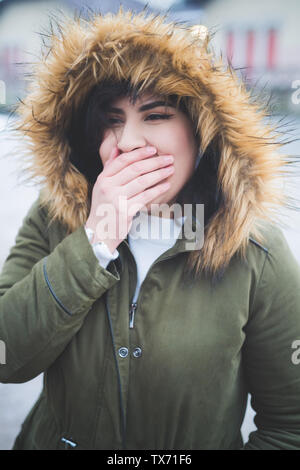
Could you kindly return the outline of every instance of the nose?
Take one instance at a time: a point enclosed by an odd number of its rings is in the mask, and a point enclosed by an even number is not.
[[[117,137],[117,144],[120,152],[125,153],[130,152],[136,149],[145,147],[146,145],[150,145],[142,134],[139,130],[137,124],[127,122],[120,131],[120,133]]]

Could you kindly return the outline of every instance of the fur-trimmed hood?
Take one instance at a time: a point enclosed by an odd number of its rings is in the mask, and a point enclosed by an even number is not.
[[[65,131],[69,124],[72,114],[78,109],[93,86],[105,79],[130,78],[133,83],[144,82],[144,86],[155,84],[155,91],[161,94],[173,94],[189,97],[189,112],[197,127],[203,153],[214,139],[218,138],[220,157],[218,180],[221,196],[221,203],[206,228],[202,251],[204,267],[213,272],[227,265],[233,255],[238,251],[245,252],[250,235],[255,237],[258,242],[264,242],[259,230],[258,220],[275,221],[278,208],[286,205],[287,200],[277,179],[285,170],[290,158],[279,153],[282,144],[276,139],[281,134],[265,120],[267,113],[266,107],[255,101],[230,64],[224,65],[222,57],[217,58],[211,46],[211,34],[205,26],[193,27],[166,20],[164,15],[147,14],[146,10],[138,14],[121,9],[118,13],[103,15],[96,13],[86,20],[78,16],[60,21],[58,31],[51,34],[51,44],[44,48],[41,59],[35,66],[27,95],[17,108],[18,119],[16,129],[28,137],[28,156],[30,179],[38,178],[42,188],[42,203],[48,205],[50,216],[63,222],[70,233],[84,223],[89,215],[88,183],[85,177],[70,161],[70,148]]]

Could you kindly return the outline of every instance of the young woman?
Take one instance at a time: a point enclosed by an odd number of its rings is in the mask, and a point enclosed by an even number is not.
[[[135,16],[121,9],[116,15],[96,15],[88,21],[72,20],[60,29],[37,67],[31,89],[19,108],[19,129],[28,138],[32,177],[42,178],[40,195],[28,212],[3,267],[0,279],[0,336],[7,348],[6,363],[0,366],[0,380],[4,383],[26,382],[44,371],[44,384],[41,395],[24,422],[13,449],[300,449],[300,370],[295,349],[300,338],[300,269],[275,219],[276,210],[286,204],[280,185],[274,183],[291,160],[281,155],[272,127],[263,122],[265,112],[253,101],[230,67],[224,68],[209,49],[209,40],[194,29],[164,22],[164,17],[141,14]],[[244,443],[240,432],[249,392],[257,428]],[[202,225],[205,234],[200,248],[190,242],[184,230],[190,222],[193,229]],[[150,238],[148,227],[159,220],[162,230],[171,229],[167,237]],[[169,210],[173,204],[192,205],[192,218]],[[203,204],[205,218],[198,217],[197,206]],[[138,219],[140,237],[134,237]],[[104,216],[110,230],[103,227]]]

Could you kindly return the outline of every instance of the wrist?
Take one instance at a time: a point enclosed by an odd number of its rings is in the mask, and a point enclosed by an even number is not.
[[[99,243],[101,243],[105,245],[111,253],[112,254],[114,254],[115,250],[116,250],[120,243],[119,241],[105,238],[100,238],[98,237],[96,232],[92,226],[88,223],[87,222],[84,226],[88,238],[90,243],[94,246]]]

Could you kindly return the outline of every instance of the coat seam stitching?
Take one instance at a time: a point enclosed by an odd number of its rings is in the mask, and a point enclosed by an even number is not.
[[[52,416],[52,418],[56,428],[56,433],[59,437],[61,433],[61,429],[59,417],[56,414],[55,406],[53,408],[52,403],[50,394],[50,390],[51,388],[49,384],[49,368],[48,368],[44,371],[43,384],[43,392],[45,397],[45,401],[48,406],[49,406]],[[58,368],[62,371],[62,369],[58,364]]]
[[[119,392],[120,407],[121,413],[121,423],[122,431],[121,436],[122,440],[123,450],[125,449],[125,434],[126,430],[125,425],[126,425],[124,417],[123,397],[122,394],[122,385],[119,367],[116,351],[115,344],[113,329],[108,301],[107,291],[105,294],[105,299],[106,309],[108,317],[110,331],[112,340],[113,350],[113,354],[116,366]]]
[[[100,383],[99,389],[99,400],[100,402],[95,424],[95,430],[93,438],[93,447],[96,448],[96,443],[98,431],[98,424],[100,420],[101,416],[101,413],[103,409],[103,397],[105,381],[106,376],[108,368],[108,360],[106,362],[106,363],[102,378],[99,379]],[[109,335],[106,336],[105,348],[106,354],[104,354],[104,362],[106,358],[108,359],[108,355],[107,353],[109,341]]]
[[[259,289],[262,278],[264,273],[265,267],[269,254],[269,252],[266,252],[266,254],[264,262],[258,282],[253,295],[253,299],[250,308],[250,320],[252,317],[252,312],[253,308],[256,298],[257,293]]]
[[[260,248],[265,252],[268,253],[269,251],[268,249],[259,243],[254,239],[251,237],[249,237],[249,239],[252,243]]]

